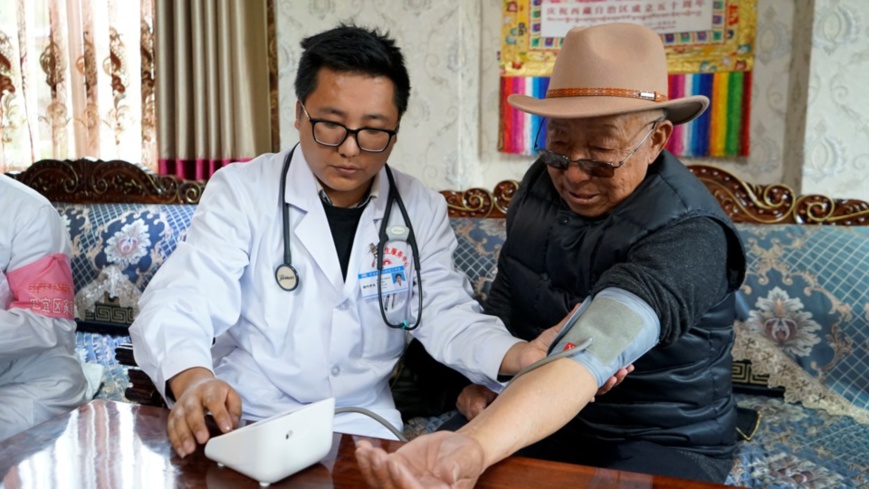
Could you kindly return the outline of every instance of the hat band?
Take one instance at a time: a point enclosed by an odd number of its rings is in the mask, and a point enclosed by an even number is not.
[[[546,98],[574,97],[587,96],[608,96],[633,98],[657,102],[668,101],[668,96],[654,91],[643,91],[626,89],[610,88],[564,88],[562,89],[552,89],[547,91]]]

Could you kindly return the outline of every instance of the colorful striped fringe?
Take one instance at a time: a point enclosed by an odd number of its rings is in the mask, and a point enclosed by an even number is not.
[[[544,118],[525,113],[511,107],[507,102],[508,95],[516,93],[524,94],[538,98],[544,98],[549,84],[549,77],[502,77],[501,81],[499,150],[506,153],[530,155],[534,153],[534,138],[538,131],[540,124],[545,122]]]
[[[696,157],[719,157],[748,156],[750,147],[749,142],[751,89],[752,79],[751,72],[717,72],[705,74],[682,74],[669,76],[669,95],[671,99],[693,95],[706,95],[710,100],[710,106],[701,116],[689,123],[676,126],[668,144],[668,149],[676,155]],[[532,155],[534,151],[534,138],[541,123],[545,123],[542,117],[530,115],[514,109],[507,104],[509,94],[520,93],[544,99],[549,81],[548,77],[501,77],[499,150],[506,153]]]

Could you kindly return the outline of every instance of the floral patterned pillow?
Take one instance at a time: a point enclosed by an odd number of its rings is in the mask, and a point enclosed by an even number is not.
[[[769,386],[784,386],[786,400],[800,402],[811,407],[823,408],[834,414],[847,414],[869,421],[869,228],[801,225],[755,225],[739,224],[739,229],[746,248],[749,272],[737,298],[740,319],[735,326],[737,338],[734,350],[734,360],[750,360],[755,371],[769,375]]]
[[[84,319],[93,316],[95,302],[107,294],[112,298],[134,297],[128,289],[131,283],[141,293],[161,265],[185,236],[196,205],[104,204],[76,204],[54,203],[66,225],[72,240],[72,268],[76,291],[88,291],[89,304],[80,303],[77,296],[77,318]],[[112,276],[113,280],[106,280],[107,271]],[[119,304],[128,308],[133,305]]]

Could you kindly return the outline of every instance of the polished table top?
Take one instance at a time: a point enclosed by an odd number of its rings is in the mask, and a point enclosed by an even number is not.
[[[95,400],[70,413],[57,417],[0,443],[0,487],[7,489],[43,487],[149,488],[170,487],[199,488],[227,488],[260,487],[257,482],[227,468],[221,468],[206,458],[201,448],[183,460],[174,454],[165,432],[168,409],[99,400]],[[490,468],[479,481],[477,487],[561,488],[566,487],[622,488],[669,488],[702,489],[726,486],[516,457],[511,457]],[[331,453],[319,463],[269,487],[342,488],[365,487],[355,459],[355,441],[363,437],[335,433]],[[365,438],[389,451],[397,449],[401,442]]]

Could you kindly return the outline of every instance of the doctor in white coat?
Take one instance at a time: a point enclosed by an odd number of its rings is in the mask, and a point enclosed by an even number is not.
[[[368,408],[400,428],[401,420],[388,387],[389,377],[403,350],[408,329],[436,359],[463,372],[473,381],[494,386],[497,375],[513,373],[545,355],[545,339],[527,343],[510,336],[499,319],[482,314],[465,277],[454,269],[452,258],[456,245],[443,197],[409,176],[393,169],[394,189],[386,166],[411,89],[401,53],[392,40],[375,31],[343,26],[305,39],[296,82],[296,121],[301,143],[291,151],[261,156],[247,163],[231,165],[217,172],[209,182],[186,238],[155,276],[140,300],[140,313],[130,330],[138,365],[152,378],[172,408],[167,431],[176,451],[183,457],[209,438],[203,413],[210,412],[223,432],[233,429],[241,417],[259,419],[327,397],[336,397],[336,406]],[[335,418],[335,431],[383,437],[393,436],[373,420],[357,414],[341,414]],[[383,242],[381,292],[377,293],[377,261],[380,228],[387,215],[391,238]],[[410,222],[405,222],[398,202],[388,205],[391,190],[400,196]],[[414,236],[419,252],[414,254],[409,234]]]

